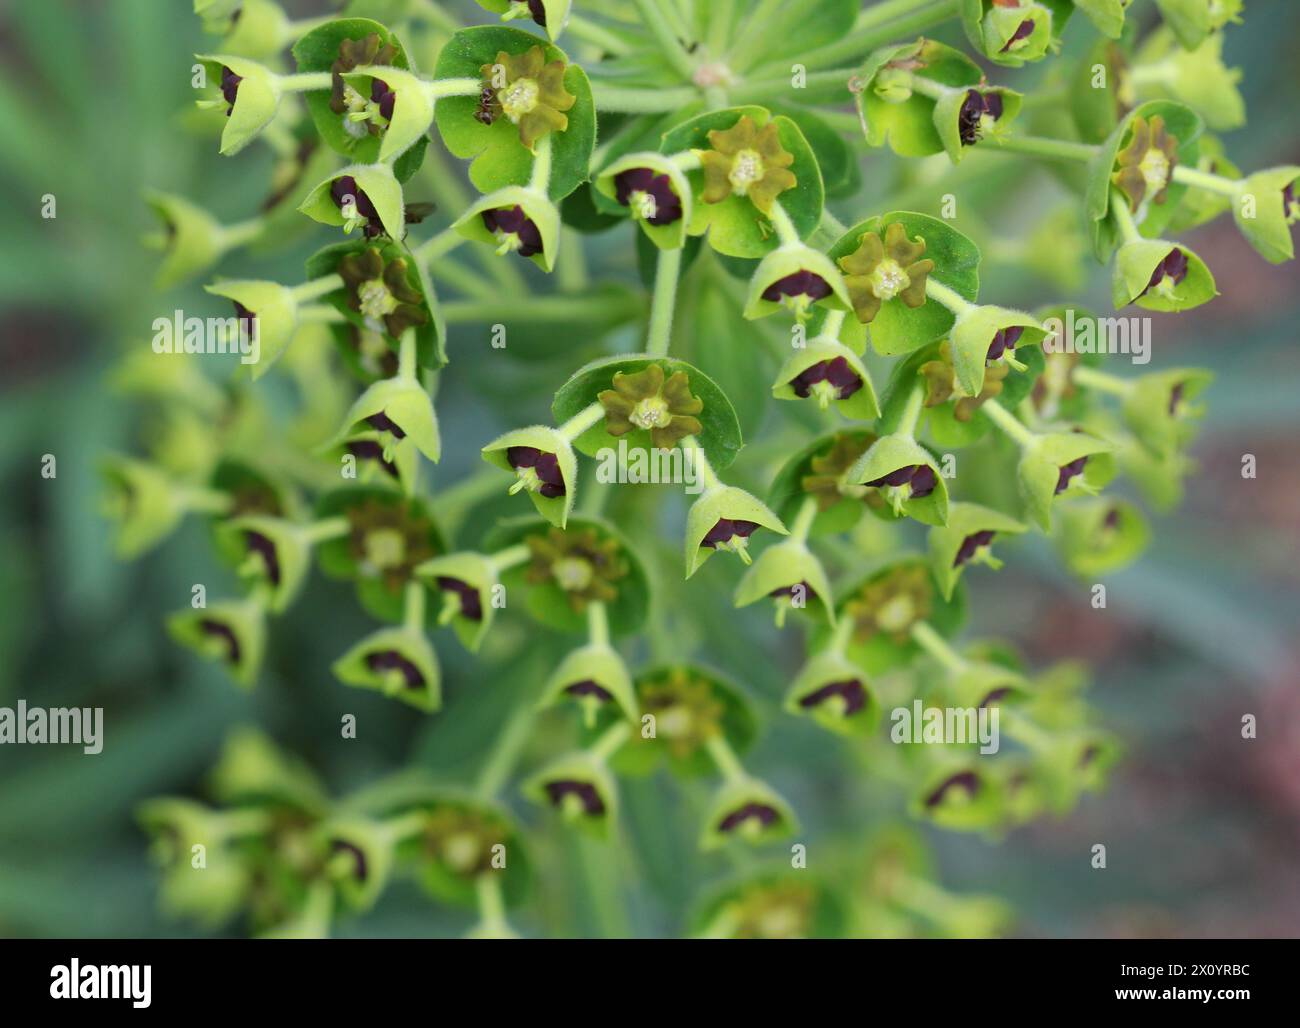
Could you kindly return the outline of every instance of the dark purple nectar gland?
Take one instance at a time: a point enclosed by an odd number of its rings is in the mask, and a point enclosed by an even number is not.
[[[564,691],[567,695],[581,699],[591,698],[602,703],[612,700],[612,694],[593,680],[588,679],[577,682],[566,687]]]
[[[506,453],[508,463],[518,474],[518,480],[510,489],[511,495],[523,490],[540,493],[544,498],[557,498],[566,494],[566,486],[559,468],[557,455],[533,447],[525,446],[508,447]]]
[[[372,103],[376,104],[383,119],[387,122],[391,122],[395,106],[396,95],[386,82],[380,79],[373,79],[370,98]]]
[[[341,839],[333,839],[330,844],[332,856],[346,855],[350,860],[349,876],[360,882],[366,882],[368,874],[368,864],[364,852],[354,844]]]
[[[397,440],[405,439],[406,434],[402,428],[392,421],[384,412],[380,412],[366,417],[365,422],[381,432],[387,432]]]
[[[748,565],[752,559],[747,552],[748,537],[760,526],[755,522],[737,519],[720,518],[705,536],[701,543],[702,547],[733,551]]]
[[[1009,352],[1013,357],[1015,349],[1024,331],[1023,326],[1012,326],[995,332],[986,355],[986,365],[995,362]]]
[[[790,308],[798,320],[802,322],[807,318],[809,309],[814,303],[832,294],[832,289],[825,279],[815,273],[805,269],[801,269],[774,282],[766,288],[761,298],[769,302],[780,303]]]
[[[718,830],[726,834],[737,830],[743,835],[757,836],[764,829],[776,823],[780,816],[777,810],[771,806],[760,802],[750,802],[727,814],[718,824]]]
[[[862,484],[868,487],[875,487],[884,489],[896,515],[901,515],[903,503],[909,500],[918,500],[929,496],[937,486],[938,480],[934,469],[925,463],[903,467],[885,476]]]
[[[1059,495],[1067,489],[1074,478],[1083,474],[1088,458],[1084,455],[1060,467],[1058,475],[1058,481],[1055,488],[1055,495]]]
[[[1120,507],[1114,507],[1109,510],[1104,518],[1102,527],[1104,531],[1113,531],[1119,529],[1122,518],[1122,513]]]
[[[231,665],[238,665],[241,657],[241,649],[238,639],[230,626],[223,622],[208,618],[203,618],[198,623],[200,630],[214,642],[223,643],[225,651],[222,658]]]
[[[1300,220],[1300,200],[1295,193],[1295,182],[1290,182],[1282,189],[1283,209],[1283,215],[1288,226]]]
[[[997,533],[992,530],[985,530],[972,533],[964,538],[953,562],[953,568],[960,567],[973,559],[981,548],[988,547]]]
[[[536,24],[543,28],[547,27],[546,12],[542,0],[527,0],[527,5],[529,13]]]
[[[637,217],[654,226],[673,224],[683,216],[681,201],[673,189],[670,178],[665,174],[656,174],[653,170],[645,168],[633,168],[616,175],[614,180],[617,202],[630,208]]]
[[[941,805],[954,796],[961,796],[963,801],[969,801],[975,798],[981,787],[980,778],[972,771],[962,771],[951,775],[926,797],[925,804],[927,808],[932,809]]]
[[[253,567],[248,569],[255,572],[259,564],[269,582],[275,587],[281,583],[281,568],[275,544],[267,536],[252,530],[245,530],[244,539]]]
[[[1031,19],[1025,19],[1018,25],[1016,30],[999,51],[1001,53],[1007,53],[1018,43],[1032,35],[1035,28],[1035,22]]]
[[[866,690],[862,682],[856,679],[848,679],[841,681],[831,682],[804,696],[799,701],[800,707],[809,710],[824,706],[829,709],[837,709],[838,716],[849,717],[866,707],[867,697]]]
[[[1186,279],[1189,268],[1189,262],[1185,253],[1175,246],[1155,268],[1147,285],[1135,300],[1153,291],[1164,296],[1170,297],[1177,286]]]
[[[445,611],[449,611],[451,616],[458,615],[477,623],[482,620],[483,612],[480,594],[478,590],[470,584],[451,576],[438,576],[435,580],[438,588],[446,594],[447,601]]]
[[[331,184],[330,193],[332,201],[345,214],[345,230],[349,231],[355,227],[362,226],[366,238],[372,238],[385,232],[376,208],[366,193],[358,187],[355,179],[351,176],[341,176]],[[348,207],[352,208],[352,215],[348,214]]]
[[[238,89],[242,77],[237,75],[226,66],[222,66],[221,75],[221,91],[223,98],[228,105],[225,117],[230,117],[237,99]]]
[[[237,301],[233,301],[241,338],[253,339],[256,329],[257,315]]]
[[[961,143],[968,146],[975,144],[988,132],[1003,113],[1004,106],[1001,94],[992,92],[986,94],[974,89],[969,89],[958,114],[958,130]]]
[[[395,479],[400,479],[399,469],[386,452],[386,448],[376,440],[361,439],[348,442],[345,448],[347,452],[359,461],[374,461],[389,475]]]
[[[833,402],[849,398],[863,387],[863,381],[843,356],[819,362],[806,369],[789,382],[797,397],[803,398],[814,397],[823,411]]]
[[[500,243],[497,252],[500,256],[514,250],[520,257],[530,257],[542,251],[543,245],[539,229],[527,216],[520,205],[515,206],[492,209],[482,212],[481,217],[485,226]]]
[[[425,684],[424,675],[416,665],[396,650],[382,650],[367,654],[364,659],[366,667],[373,672],[382,673],[385,680],[402,686],[408,689],[418,689]]]
[[[605,804],[594,785],[588,782],[562,779],[546,783],[544,787],[547,797],[553,806],[572,816],[580,814],[597,817],[605,813]]]

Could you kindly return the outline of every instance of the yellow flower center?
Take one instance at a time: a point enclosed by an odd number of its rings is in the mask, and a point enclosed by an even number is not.
[[[443,856],[447,864],[460,871],[468,871],[473,867],[477,860],[479,848],[479,841],[472,833],[462,832],[450,837],[443,843],[442,850]]]
[[[888,600],[877,609],[876,620],[880,627],[891,632],[899,632],[907,629],[915,618],[915,609],[911,597],[906,594],[902,594]]]
[[[382,317],[393,312],[398,307],[398,302],[381,280],[376,279],[363,283],[358,290],[358,298],[360,305],[360,312],[374,330],[379,331],[377,324]]]
[[[1144,155],[1138,165],[1149,192],[1158,193],[1166,187],[1169,181],[1171,169],[1169,160],[1161,150],[1153,148]]]
[[[560,586],[567,591],[579,591],[586,588],[592,581],[594,574],[592,566],[586,559],[579,557],[565,557],[556,561],[552,570],[553,577]]]
[[[658,730],[665,736],[671,738],[676,737],[680,738],[689,735],[693,718],[691,712],[687,707],[678,705],[663,711],[657,716]]]
[[[910,285],[910,278],[898,263],[890,258],[883,258],[869,277],[871,290],[876,297],[883,301],[892,299]]]
[[[633,410],[628,416],[630,421],[640,428],[645,429],[666,427],[671,421],[671,416],[666,401],[660,396],[652,396],[638,401]]]
[[[655,198],[646,191],[634,191],[630,197],[629,205],[635,216],[647,221],[655,217],[657,210],[657,204]]]
[[[365,562],[375,569],[391,568],[401,564],[405,556],[405,543],[401,532],[395,529],[387,528],[370,531],[365,537]]]
[[[540,99],[540,87],[535,80],[528,78],[520,78],[508,86],[498,94],[498,99],[504,112],[512,123],[518,124],[521,118],[531,112],[538,106]]]
[[[745,196],[749,187],[763,177],[764,171],[762,160],[758,152],[751,149],[742,149],[734,156],[728,178],[735,193],[740,196]]]

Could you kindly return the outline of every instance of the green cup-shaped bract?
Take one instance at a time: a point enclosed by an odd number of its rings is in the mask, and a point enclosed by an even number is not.
[[[544,497],[540,491],[529,490],[529,495],[539,514],[556,527],[564,528],[573,507],[577,473],[576,457],[569,440],[553,428],[538,425],[507,432],[484,447],[481,451],[484,461],[509,471],[516,471],[509,461],[508,452],[513,447],[530,447],[556,456],[565,491],[562,496]]]
[[[1020,702],[1028,698],[1030,684],[1026,678],[1014,669],[992,662],[972,661],[948,677],[943,690],[954,706],[976,708],[992,707]]]
[[[324,811],[329,801],[319,780],[305,763],[281,750],[268,736],[258,729],[246,726],[232,730],[225,740],[219,759],[209,776],[210,791],[217,801],[230,806],[261,805],[289,809],[313,817]]]
[[[1150,529],[1145,516],[1139,507],[1127,501],[1108,498],[1095,498],[1064,506],[1053,534],[1057,549],[1066,565],[1081,578],[1091,579],[1123,569],[1138,559],[1149,543]]]
[[[635,698],[631,677],[621,656],[610,646],[597,643],[584,646],[569,653],[550,676],[544,689],[541,702],[545,705],[556,705],[566,702],[574,702],[583,707],[587,714],[589,723],[593,723],[599,711],[612,705],[616,707],[621,716],[635,723],[640,719],[640,710]],[[581,685],[595,685],[606,694],[602,696],[589,688],[577,693],[570,691]]]
[[[1081,475],[1073,476],[1059,496],[1065,496],[1097,488],[1095,476],[1090,475],[1093,456],[1110,452],[1113,448],[1109,443],[1081,432],[1068,432],[1037,436],[1024,447],[1018,467],[1020,489],[1030,515],[1045,531],[1050,528],[1052,504],[1058,495],[1057,490],[1062,467],[1080,458],[1089,458]]]
[[[400,627],[381,629],[368,635],[335,662],[332,669],[336,677],[345,684],[356,687],[374,689],[428,713],[441,708],[440,670],[435,651],[421,632]]]
[[[471,652],[477,652],[495,617],[494,593],[498,582],[497,572],[490,558],[478,553],[460,552],[441,556],[425,562],[416,568],[416,574],[432,588],[442,588],[437,585],[437,578],[452,578],[474,589],[478,595],[480,618],[468,618],[452,591],[442,590],[447,602],[439,619],[443,624],[449,620],[454,631],[463,646]]]
[[[147,203],[164,222],[168,230],[164,239],[164,255],[154,282],[156,289],[164,290],[200,274],[215,264],[228,251],[224,228],[218,220],[202,208],[179,196],[151,190],[146,196]]]
[[[1113,301],[1117,310],[1131,303],[1147,309],[1165,312],[1176,312],[1195,308],[1218,295],[1213,276],[1202,260],[1187,247],[1164,240],[1133,240],[1122,245],[1115,258],[1112,280]],[[1156,272],[1175,250],[1180,251],[1187,262],[1186,276],[1177,283],[1170,275],[1162,275],[1158,281],[1153,281]]]
[[[433,122],[434,102],[426,83],[413,73],[391,66],[363,66],[343,75],[344,80],[364,96],[370,96],[372,80],[381,79],[395,95],[392,120],[383,132],[378,157],[379,162],[392,163],[426,135]]]
[[[543,193],[523,186],[509,186],[483,196],[468,209],[452,226],[465,238],[498,246],[500,252],[510,248],[489,229],[483,220],[483,213],[494,210],[520,207],[537,228],[542,242],[542,250],[528,257],[547,273],[552,270],[557,256],[560,239],[560,217],[558,209]]]
[[[356,911],[370,910],[389,882],[394,862],[394,841],[384,825],[364,817],[352,815],[332,817],[317,828],[315,836],[338,894],[347,908]]]
[[[238,17],[231,22],[221,42],[224,52],[259,60],[275,57],[292,37],[293,30],[290,19],[282,7],[274,0],[240,0],[232,14],[238,12]]]
[[[240,57],[225,55],[196,55],[196,59],[203,65],[210,88],[215,88],[219,97],[223,66],[240,78],[236,98],[222,133],[220,153],[227,156],[237,153],[249,144],[276,116],[281,98],[281,88],[276,74],[255,61]]]
[[[829,579],[821,562],[802,540],[791,538],[779,541],[765,549],[743,575],[735,590],[734,601],[736,607],[748,606],[777,592],[802,588],[799,607],[834,624],[833,596]],[[782,595],[775,598],[778,605],[778,626],[783,622],[785,609],[794,606],[795,595]]]
[[[376,382],[367,388],[349,409],[337,434],[327,446],[335,447],[358,431],[365,431],[370,418],[381,415],[398,427],[404,439],[409,439],[420,453],[432,462],[437,462],[441,456],[440,437],[436,415],[430,394],[417,380],[395,377]],[[386,441],[399,442],[391,430],[378,429]]]
[[[721,785],[711,801],[705,816],[705,826],[700,838],[700,848],[706,851],[720,848],[733,839],[738,839],[752,845],[762,845],[789,837],[799,830],[798,821],[788,803],[764,782],[746,776]]]
[[[133,559],[157,545],[177,528],[185,512],[176,488],[166,474],[152,464],[119,455],[109,455],[102,460],[100,469],[107,491],[105,503],[109,507],[108,514],[115,520],[114,550],[121,559]]]
[[[1300,213],[1287,211],[1283,196],[1284,191],[1289,185],[1300,204],[1300,166],[1288,165],[1255,173],[1244,180],[1232,205],[1233,216],[1240,231],[1259,254],[1272,263],[1282,263],[1295,257],[1291,226]]]
[[[288,346],[297,327],[298,304],[289,288],[276,282],[253,280],[224,280],[205,287],[205,291],[212,295],[224,297],[240,304],[256,317],[259,349],[256,361],[251,364],[252,378],[256,380],[266,373]]]
[[[850,311],[852,306],[842,275],[837,265],[821,252],[801,243],[783,245],[765,256],[760,262],[750,278],[743,315],[748,319],[757,319],[782,310],[783,302],[764,299],[763,293],[776,282],[799,272],[810,272],[820,277],[831,289],[831,294],[815,302],[831,310]],[[803,321],[807,310],[795,313]]]
[[[1004,819],[1005,805],[1000,784],[989,769],[994,761],[976,754],[964,756],[946,753],[934,758],[914,794],[910,805],[913,815],[930,821],[942,828],[959,831],[978,831],[996,827]]]
[[[783,535],[789,533],[781,520],[758,499],[742,489],[724,485],[715,485],[704,492],[692,505],[688,513],[685,537],[685,555],[686,575],[688,579],[718,548],[704,545],[705,538],[720,520],[751,522]]]
[[[173,638],[207,658],[221,661],[234,679],[245,688],[251,688],[257,678],[264,654],[266,638],[265,607],[256,598],[240,601],[221,601],[204,608],[182,610],[168,618],[167,627]]]
[[[1194,439],[1201,408],[1192,402],[1213,381],[1214,375],[1207,370],[1192,368],[1175,368],[1161,372],[1146,374],[1137,379],[1122,404],[1122,413],[1125,422],[1142,443],[1157,454],[1169,454],[1183,449]]]
[[[983,388],[988,351],[997,333],[1014,328],[1022,329],[1014,348],[1040,344],[1047,333],[1045,327],[1029,313],[994,306],[982,305],[969,308],[958,316],[951,331],[951,346],[954,368],[958,384],[967,396],[978,396]],[[997,360],[1008,360],[1005,354]]]
[[[348,223],[343,210],[334,201],[331,191],[334,182],[343,177],[354,178],[358,190],[366,195],[377,212],[384,231],[394,240],[400,240],[406,235],[403,191],[389,164],[379,163],[368,165],[351,165],[332,174],[328,178],[314,186],[298,209],[313,220],[325,225],[344,226]]]
[[[1243,0],[1155,0],[1165,22],[1173,31],[1182,45],[1191,51],[1200,46],[1209,34],[1222,28],[1230,21],[1237,22],[1243,6]]]
[[[880,412],[879,404],[873,382],[867,369],[859,356],[842,343],[827,336],[818,336],[793,352],[780,369],[773,384],[772,394],[776,399],[801,400],[806,398],[798,396],[792,383],[801,374],[809,368],[822,362],[843,358],[849,367],[861,380],[863,386],[847,397],[830,399],[832,393],[819,394],[815,401],[825,406],[832,402],[844,418],[865,421],[878,417]],[[829,387],[830,383],[817,383]]]
[[[686,175],[671,158],[653,151],[640,151],[621,156],[602,169],[596,176],[593,185],[600,195],[617,204],[617,176],[627,171],[643,168],[668,178],[673,192],[681,204],[681,216],[672,222],[656,225],[647,220],[642,211],[630,207],[626,208],[652,242],[661,249],[675,249],[683,246],[692,215],[693,194]]]
[[[267,587],[268,609],[273,613],[282,613],[295,601],[304,583],[311,564],[311,546],[303,536],[300,526],[281,518],[249,514],[220,523],[216,531],[224,537],[232,553],[239,553],[244,559],[240,572]]]
[[[948,496],[944,479],[932,455],[909,435],[895,433],[879,438],[862,456],[847,473],[849,481],[862,484],[878,480],[907,467],[927,465],[933,470],[936,480],[933,490],[927,495],[914,499],[910,495],[910,485],[878,487],[883,491],[900,489],[897,512],[928,525],[944,525],[948,517]]]
[[[564,818],[586,832],[599,838],[606,838],[617,817],[618,795],[616,782],[603,762],[586,752],[578,751],[555,760],[527,781],[522,788],[524,795],[537,804],[558,810]]]
[[[813,654],[801,669],[785,696],[783,708],[791,714],[810,716],[821,726],[841,734],[865,736],[873,733],[879,721],[880,711],[879,703],[865,672],[844,656],[831,649]]]
[[[991,563],[986,554],[997,535],[1011,535],[1023,533],[1026,527],[1015,519],[984,506],[966,502],[956,502],[949,505],[947,525],[931,527],[928,537],[928,548],[931,570],[944,598],[949,600],[966,566],[974,562]],[[976,549],[975,554],[958,564],[958,558],[968,537],[990,531],[996,534],[993,540]]]
[[[985,0],[962,0],[963,22],[971,42],[991,61],[1009,67],[1019,67],[1026,63],[1039,60],[1046,56],[1053,44],[1052,12],[1044,5],[1027,0],[1023,0],[1016,6],[991,5]],[[1022,35],[1023,27],[1027,21],[1032,24],[1032,29]]]

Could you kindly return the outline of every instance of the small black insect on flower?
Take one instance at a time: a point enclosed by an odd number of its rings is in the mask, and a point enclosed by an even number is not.
[[[976,89],[969,89],[958,115],[958,127],[961,143],[968,146],[973,145],[979,141],[992,122],[996,122],[1002,116],[1004,108],[1002,96],[995,92],[984,93]]]

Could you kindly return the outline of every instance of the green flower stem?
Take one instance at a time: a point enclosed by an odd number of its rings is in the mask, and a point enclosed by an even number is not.
[[[749,777],[726,738],[725,734],[720,731],[708,739],[706,743],[706,748],[720,772],[728,783],[734,783],[746,781]]]
[[[631,724],[625,720],[620,720],[605,731],[588,749],[588,753],[592,758],[601,763],[606,762],[623,744],[631,733]]]
[[[479,94],[484,86],[480,79],[465,77],[460,78],[438,79],[431,80],[426,83],[426,90],[429,97],[435,101],[441,98]]]
[[[684,172],[687,172],[699,169],[702,164],[699,154],[693,151],[688,150],[679,152],[670,156],[668,159],[673,165]]]
[[[258,217],[221,227],[219,239],[224,252],[251,242],[260,236],[265,226],[265,219]]]
[[[1110,211],[1122,236],[1126,242],[1134,242],[1141,241],[1142,237],[1134,220],[1127,200],[1119,190],[1112,190],[1110,198]]]
[[[432,505],[440,524],[444,526],[449,536],[453,536],[469,510],[482,501],[499,496],[500,479],[498,469],[485,467],[452,485],[437,490]]]
[[[424,623],[426,600],[426,591],[422,582],[413,579],[406,584],[404,592],[403,619],[403,627],[410,632],[419,633]]]
[[[902,412],[893,430],[897,435],[914,436],[917,424],[923,409],[925,390],[919,379],[911,386]]]
[[[798,232],[788,214],[779,201],[773,201],[770,219],[782,247],[792,247],[800,245],[801,241]]]
[[[588,603],[587,608],[588,636],[591,644],[597,646],[609,646],[609,635],[607,609],[604,603],[600,601],[593,601]]]
[[[1025,426],[995,400],[987,399],[981,406],[980,410],[990,417],[998,428],[1013,439],[1019,446],[1023,448],[1033,442],[1035,434]]]
[[[847,313],[841,310],[828,310],[822,324],[820,335],[837,340]]]
[[[841,613],[835,624],[834,630],[826,646],[826,652],[843,656],[855,629],[855,621],[853,617]]]
[[[176,494],[178,505],[188,512],[221,515],[229,513],[233,506],[234,500],[230,494],[216,490],[198,487],[177,487]]]
[[[856,63],[875,49],[893,42],[902,41],[959,15],[960,0],[885,0],[861,11],[853,28],[840,39],[809,51],[800,57],[800,62],[809,69]]]
[[[531,551],[528,545],[523,542],[488,555],[495,572],[499,575],[504,572],[527,561],[531,556]]]
[[[694,73],[694,64],[690,57],[682,48],[678,40],[678,35],[686,35],[685,31],[675,35],[674,28],[669,23],[671,17],[667,4],[653,0],[634,0],[642,22],[654,38],[659,50],[672,68],[685,79],[691,80]]]
[[[1079,365],[1073,369],[1071,377],[1076,383],[1089,388],[1119,396],[1128,396],[1134,388],[1134,383],[1114,375],[1085,366]]]
[[[1085,162],[1091,160],[1100,148],[1096,146],[1070,141],[1030,136],[1014,136],[1012,137],[991,137],[982,141],[982,145],[1010,152],[1056,160],[1064,160]]]
[[[1038,753],[1049,753],[1055,749],[1055,743],[1051,735],[1019,712],[1002,705],[999,708],[1001,726],[1012,738]]]
[[[803,98],[807,94],[824,94],[838,87],[847,93],[849,89],[850,72],[845,69],[810,73],[805,76],[803,87],[797,88],[793,85],[789,74],[763,79],[747,81],[736,87],[735,92],[747,102],[760,102],[774,100],[784,100],[792,102],[811,102]]]
[[[332,88],[332,72],[307,72],[303,73],[278,75],[277,82],[280,88],[286,92],[328,90]]]
[[[908,77],[910,81],[910,87],[913,92],[937,101],[941,99],[949,93],[956,91],[954,88],[928,78],[911,73]]]
[[[413,255],[417,260],[428,262],[447,255],[467,240],[461,234],[449,226],[443,229],[413,250]]]
[[[427,825],[427,816],[424,811],[415,810],[380,823],[392,844],[398,842],[421,835]]]
[[[928,276],[926,280],[926,290],[927,298],[932,298],[946,307],[955,315],[960,316],[977,306],[959,295],[956,291],[937,280],[932,276]]]
[[[259,835],[271,829],[274,824],[274,817],[271,811],[259,808],[221,810],[217,815],[223,838],[228,839]]]
[[[548,295],[527,298],[527,320],[532,324],[567,324],[576,320],[613,318],[632,320],[643,310],[643,301],[638,297],[617,295],[579,296]],[[448,323],[480,322],[495,323],[502,321],[503,309],[500,299],[486,300],[452,301],[442,305],[443,316]]]
[[[760,0],[745,15],[739,37],[725,55],[725,62],[733,71],[743,72],[753,66],[764,54],[764,49],[772,45],[770,23],[790,0]]]
[[[322,304],[312,304],[298,308],[297,314],[298,323],[303,324],[309,323],[330,324],[342,323],[347,319],[333,307]]]
[[[790,538],[800,543],[806,543],[809,531],[818,511],[817,500],[812,496],[806,496],[799,509],[790,531]]]
[[[552,169],[552,136],[548,134],[537,141],[534,153],[533,164],[529,181],[528,188],[546,197]]]
[[[291,289],[292,297],[299,303],[303,303],[317,299],[338,289],[343,288],[344,284],[342,277],[337,274],[330,274],[301,284]]]
[[[676,294],[681,265],[682,248],[659,249],[649,324],[647,334],[646,353],[654,357],[664,357],[668,355]]]
[[[418,347],[416,330],[412,327],[405,330],[399,343],[399,364],[397,378],[403,381],[418,383],[418,367],[417,363]]]
[[[351,523],[347,517],[339,516],[309,523],[304,525],[299,529],[299,533],[304,542],[311,546],[346,535],[351,531]]]
[[[565,259],[559,262],[556,269],[558,286],[561,292],[579,296],[589,288],[590,282],[582,236],[578,231],[570,226],[562,225],[560,235],[560,249],[565,255]]]
[[[475,879],[476,898],[480,921],[479,931],[490,936],[505,936],[513,934],[506,917],[504,898],[496,869],[479,872]]]
[[[917,621],[911,626],[910,633],[913,639],[931,656],[944,666],[951,673],[960,673],[967,665],[967,661],[948,644],[933,628],[927,621]]]
[[[833,232],[836,238],[843,237],[850,228],[841,221],[827,208],[823,208],[819,227],[825,226],[829,231]]]
[[[1240,181],[1179,164],[1174,167],[1172,175],[1174,181],[1182,184],[1235,198],[1243,187]]]
[[[716,488],[721,484],[705,452],[693,435],[682,439],[681,446],[685,455],[687,451],[692,451],[690,459],[695,462],[705,491]]]
[[[663,89],[648,87],[621,87],[609,85],[597,79],[591,82],[593,97],[598,110],[612,112],[639,113],[661,113],[675,111],[700,99],[698,91],[690,87],[678,87]]]
[[[567,420],[556,429],[567,440],[572,441],[603,419],[606,411],[600,402],[594,402]]]
[[[484,801],[493,801],[501,791],[511,775],[523,748],[530,739],[536,715],[536,705],[530,701],[517,706],[481,767],[473,791],[478,798]]]
[[[566,32],[574,37],[599,48],[614,56],[623,56],[633,52],[633,48],[627,41],[610,30],[590,20],[577,12],[572,12],[566,25]]]

